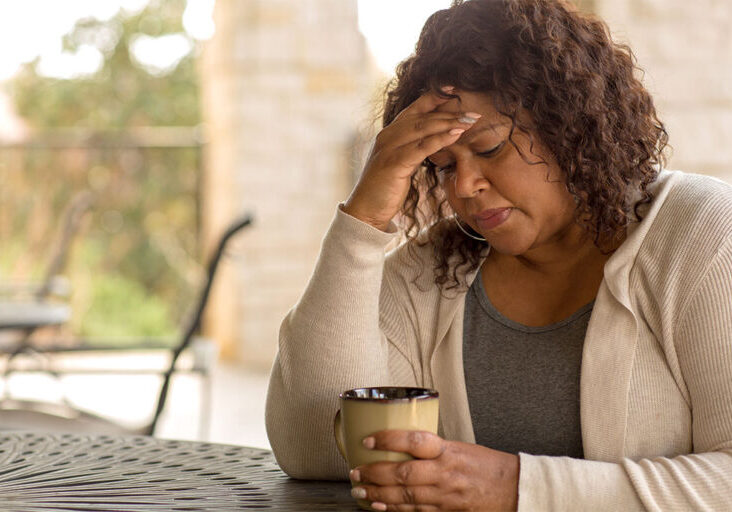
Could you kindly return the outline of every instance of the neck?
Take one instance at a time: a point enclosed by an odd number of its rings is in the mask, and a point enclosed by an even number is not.
[[[489,256],[495,266],[502,268],[517,270],[543,276],[553,276],[558,277],[576,272],[579,269],[587,269],[591,267],[603,266],[613,252],[605,253],[596,246],[586,230],[576,224],[572,224],[568,229],[542,245],[532,248],[521,255],[514,255],[502,254],[493,252]]]

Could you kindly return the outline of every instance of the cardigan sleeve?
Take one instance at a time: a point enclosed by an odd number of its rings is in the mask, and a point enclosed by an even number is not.
[[[693,454],[635,460],[626,459],[618,464],[521,454],[521,470],[519,492],[519,510],[649,510],[656,511],[679,510],[732,510],[732,240],[727,240],[718,251],[679,315],[674,335],[679,364],[691,398]]]
[[[387,234],[346,214],[339,208],[329,230],[324,239],[314,272],[301,298],[284,320],[280,328],[279,348],[271,374],[266,404],[265,420],[268,436],[277,461],[285,472],[294,478],[325,479],[346,479],[347,467],[337,450],[333,432],[334,416],[338,408],[338,393],[351,388],[384,385],[416,385],[410,378],[414,373],[399,343],[391,343],[384,331],[388,330],[390,336],[398,336],[400,331],[398,312],[392,308],[393,314],[384,316],[379,303],[388,299],[381,290],[386,249],[398,239],[394,227]],[[389,325],[387,330],[380,327],[380,321]]]

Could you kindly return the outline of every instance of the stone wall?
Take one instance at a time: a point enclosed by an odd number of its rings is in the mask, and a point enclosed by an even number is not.
[[[256,367],[269,367],[277,347],[277,331],[283,317],[301,294],[312,271],[323,236],[339,202],[346,198],[352,186],[355,162],[351,162],[360,122],[369,116],[373,69],[363,37],[357,29],[357,0],[217,0],[214,15],[217,31],[205,50],[202,67],[207,141],[203,193],[203,227],[208,247],[230,219],[243,212],[253,212],[256,225],[239,236],[217,280],[205,324],[205,333],[221,342],[224,354]]]
[[[616,39],[629,43],[637,56],[639,65],[646,73],[644,82],[656,100],[661,118],[667,125],[672,149],[669,168],[714,175],[732,183],[732,4],[727,0],[592,0],[594,11],[609,24]]]

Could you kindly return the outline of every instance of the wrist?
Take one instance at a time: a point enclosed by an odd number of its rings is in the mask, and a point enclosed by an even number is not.
[[[500,454],[495,466],[498,470],[496,474],[497,478],[496,487],[498,494],[496,498],[497,503],[500,503],[499,510],[514,511],[518,510],[518,502],[520,471],[520,456],[505,452],[493,452]]]
[[[511,469],[509,474],[512,476],[511,485],[512,501],[510,506],[510,510],[514,511],[518,510],[519,489],[520,471],[520,456],[512,454],[513,461],[510,467]]]
[[[341,205],[341,210],[350,216],[370,225],[384,232],[388,232],[391,220],[392,219],[381,219],[363,212],[350,199]]]

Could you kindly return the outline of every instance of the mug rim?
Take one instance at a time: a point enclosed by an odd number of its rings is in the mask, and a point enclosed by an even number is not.
[[[339,394],[339,398],[343,400],[384,403],[389,402],[397,402],[414,400],[439,399],[439,391],[430,388],[399,386],[374,386],[372,387],[363,387],[346,390]],[[359,396],[347,395],[350,393],[355,393],[359,391],[370,391],[372,390],[407,390],[410,396],[387,398],[382,398],[366,396]]]

